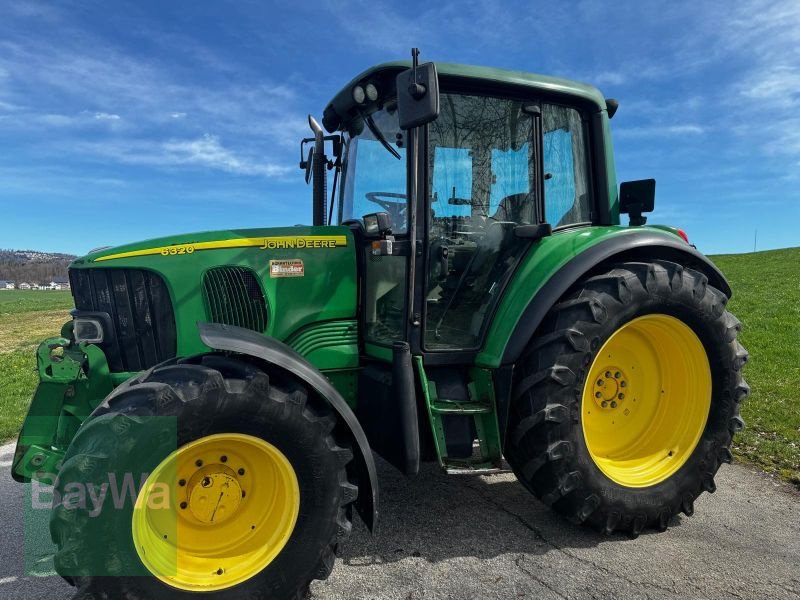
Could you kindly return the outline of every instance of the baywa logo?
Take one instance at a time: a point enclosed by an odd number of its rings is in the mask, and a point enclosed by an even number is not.
[[[48,510],[55,506],[60,506],[65,509],[85,511],[92,518],[99,517],[107,505],[118,511],[135,504],[141,492],[147,490],[146,498],[147,508],[154,510],[167,510],[171,509],[170,486],[163,482],[146,483],[150,473],[143,473],[138,477],[131,473],[119,474],[111,472],[107,474],[107,481],[100,483],[72,481],[65,483],[57,481],[52,486],[35,480],[31,481],[31,509],[36,510]]]

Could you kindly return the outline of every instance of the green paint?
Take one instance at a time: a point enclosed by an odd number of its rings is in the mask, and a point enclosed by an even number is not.
[[[83,421],[113,389],[112,382],[103,352],[97,347],[84,344],[76,345],[64,338],[53,338],[43,341],[37,351],[37,366],[40,382],[36,390],[19,438],[12,471],[16,478],[29,479],[35,475],[38,480],[53,479],[65,451]]]
[[[552,236],[541,239],[528,252],[519,265],[504,293],[488,331],[484,345],[476,360],[476,365],[488,368],[499,367],[507,342],[528,305],[549,279],[557,276],[561,268],[574,257],[598,243],[616,236],[635,236],[653,228],[649,227],[593,226],[566,229],[554,232]]]
[[[356,320],[342,320],[317,323],[307,326],[291,335],[286,341],[287,344],[321,370],[348,367],[358,367],[359,363],[358,350],[358,324]]]
[[[70,268],[139,268],[157,272],[163,277],[173,301],[178,339],[178,356],[184,356],[208,351],[199,338],[196,323],[207,319],[203,297],[199,290],[204,272],[219,265],[234,265],[248,268],[255,272],[264,291],[268,312],[267,335],[282,341],[305,326],[322,321],[356,318],[356,285],[355,250],[351,232],[347,227],[297,227],[219,231],[179,235],[155,239],[104,250],[75,261]],[[263,249],[258,246],[194,251],[186,254],[168,255],[156,254],[94,262],[101,258],[118,254],[167,247],[187,247],[208,242],[223,242],[227,240],[311,236],[344,236],[348,245],[334,248],[297,248]],[[304,264],[304,277],[270,277],[270,260],[290,260],[301,259]],[[326,368],[332,368],[331,355],[326,353]],[[346,363],[337,367],[351,366]]]

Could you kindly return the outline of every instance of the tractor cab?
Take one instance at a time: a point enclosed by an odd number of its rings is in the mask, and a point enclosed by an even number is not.
[[[608,206],[606,193],[591,180],[591,131],[603,100],[595,90],[567,81],[535,86],[521,79],[520,85],[496,82],[497,71],[443,64],[422,65],[433,70],[440,84],[430,93],[438,110],[416,127],[402,128],[402,99],[409,91],[397,88],[398,73],[403,76],[409,64],[391,63],[365,71],[340,92],[326,108],[323,123],[329,131],[340,133],[342,141],[341,182],[330,213],[336,223],[351,225],[360,235],[363,246],[363,323],[367,354],[382,355],[380,349],[399,339],[410,341],[414,353],[424,354],[427,362],[442,364],[465,362],[481,348],[489,322],[521,256],[539,239],[560,228],[575,227],[611,219],[610,210],[603,216],[598,199]],[[594,160],[606,161],[604,152]]]
[[[592,173],[606,174],[611,159],[602,143],[606,103],[596,89],[573,82],[490,69],[437,63],[418,66],[415,61],[381,64],[357,76],[334,97],[324,112],[323,122],[337,155],[328,165],[336,168],[331,205],[327,207],[325,170],[318,170],[324,180],[315,182],[315,215],[329,215],[332,223],[350,226],[358,247],[363,357],[375,363],[363,371],[369,390],[383,389],[382,398],[359,399],[359,411],[376,415],[370,443],[380,448],[388,434],[383,416],[402,407],[395,384],[384,373],[395,360],[393,344],[404,341],[418,364],[414,379],[422,381],[422,392],[446,388],[454,405],[441,420],[433,409],[437,448],[451,459],[468,459],[467,467],[499,465],[500,450],[473,457],[473,444],[483,443],[475,405],[458,410],[475,399],[483,407],[494,403],[474,396],[476,367],[507,287],[525,254],[547,250],[541,242],[555,231],[613,222],[607,180]],[[496,431],[496,414],[485,420],[487,430]],[[402,445],[391,441],[389,455]],[[360,414],[362,422],[371,423],[370,415]],[[319,141],[320,134],[303,142]]]

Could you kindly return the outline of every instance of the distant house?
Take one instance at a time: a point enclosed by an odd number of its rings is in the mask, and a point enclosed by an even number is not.
[[[15,282],[11,281],[0,280],[0,290],[15,289]]]
[[[47,289],[58,290],[65,290],[70,289],[70,284],[68,279],[64,277],[55,277],[45,286]]]
[[[17,289],[24,290],[28,290],[32,289],[32,285],[30,283],[26,282],[21,282],[17,287]]]

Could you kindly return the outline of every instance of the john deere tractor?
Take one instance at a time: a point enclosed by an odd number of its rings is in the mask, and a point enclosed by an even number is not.
[[[70,265],[74,312],[58,336],[42,342],[37,354],[40,381],[17,445],[12,474],[38,493],[48,483],[53,502],[50,523],[57,571],[78,588],[79,598],[297,598],[305,594],[311,581],[328,577],[356,513],[373,530],[379,521],[379,487],[373,451],[411,478],[429,460],[451,474],[488,474],[510,467],[525,489],[574,523],[635,536],[649,527],[664,531],[679,512],[691,516],[698,495],[715,490],[714,473],[731,458],[731,437],[744,426],[738,409],[749,390],[740,373],[748,355],[737,341],[740,322],[725,309],[732,292],[722,273],[675,227],[647,225],[644,213],[654,210],[655,181],[616,182],[609,121],[619,105],[585,84],[526,73],[442,63],[418,64],[416,51],[411,62],[384,63],[362,72],[335,95],[300,146],[301,164],[313,186],[313,225],[194,233],[93,251]]]

